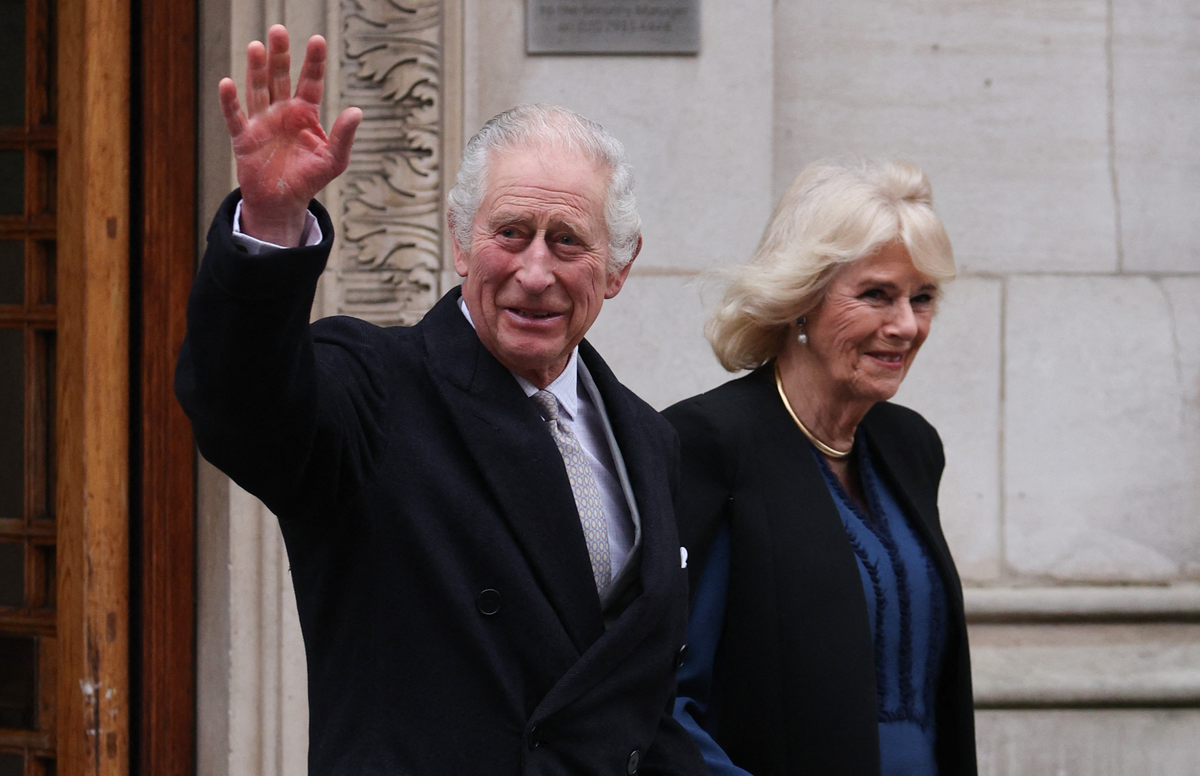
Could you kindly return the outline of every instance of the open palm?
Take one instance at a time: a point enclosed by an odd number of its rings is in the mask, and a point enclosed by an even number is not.
[[[337,117],[327,137],[320,123],[320,103],[323,92],[326,51],[325,41],[318,35],[309,40],[295,95],[291,96],[289,43],[286,30],[277,24],[268,31],[268,49],[255,40],[247,50],[246,111],[239,104],[236,86],[230,78],[223,79],[218,87],[221,106],[231,136],[242,200],[242,231],[261,240],[285,246],[298,245],[308,203],[316,193],[347,168],[354,135],[363,114],[356,108],[348,108]]]

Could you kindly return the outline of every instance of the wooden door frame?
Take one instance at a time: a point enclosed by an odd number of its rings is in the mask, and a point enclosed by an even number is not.
[[[59,110],[58,263],[57,497],[58,649],[57,773],[69,776],[123,776],[128,773],[129,753],[129,385],[129,254],[129,123],[129,0],[59,0],[58,11]]]
[[[58,698],[57,773],[74,775],[187,774],[195,772],[194,548],[194,454],[190,429],[172,394],[173,366],[183,337],[186,296],[194,270],[195,0],[58,0],[59,92],[57,438],[58,460]]]
[[[196,61],[196,0],[136,0],[133,36],[140,55],[135,57],[134,144],[134,291],[135,348],[132,371],[136,377],[134,432],[139,459],[134,469],[133,514],[135,627],[139,635],[134,647],[136,707],[134,772],[149,776],[195,772],[195,573],[194,506],[195,454],[190,424],[175,398],[173,388],[174,368],[186,329],[186,304],[195,269]]]

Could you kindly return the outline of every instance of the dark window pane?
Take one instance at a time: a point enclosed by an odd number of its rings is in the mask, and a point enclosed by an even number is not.
[[[0,80],[0,126],[23,126],[25,118],[25,0],[0,0],[0,73],[5,74]]]
[[[56,442],[56,332],[49,331],[38,334],[44,351],[45,382],[43,384],[43,402],[46,409],[44,416],[45,424],[42,430],[44,442],[41,448],[44,452],[43,464],[45,473],[42,502],[37,513],[37,518],[55,519],[57,469]]]
[[[38,271],[40,278],[39,286],[33,302],[37,304],[56,304],[56,243],[52,241],[36,241],[35,246],[36,261],[40,264]]]
[[[0,240],[0,304],[22,304],[24,296],[24,245],[22,241],[16,240]]]
[[[24,563],[23,542],[0,542],[0,606],[19,607],[24,606]]]
[[[24,370],[23,331],[18,329],[0,329],[0,518],[22,518],[24,510]]]
[[[31,604],[39,608],[52,610],[56,608],[56,547],[52,545],[37,547],[37,581],[38,589],[34,591],[36,600]]]
[[[23,756],[18,754],[0,753],[0,776],[23,776]]]
[[[26,438],[24,473],[25,499],[23,514],[37,519],[51,516],[53,511],[52,481],[54,474],[51,460],[54,416],[54,331],[35,331],[31,350],[26,353],[25,365],[30,375],[25,385],[26,397]]]
[[[36,648],[35,639],[31,637],[0,635],[0,728],[32,728],[35,722],[36,688]]]
[[[33,115],[37,124],[52,125],[56,123],[57,98],[57,46],[56,23],[56,0],[45,0],[38,4],[37,29],[35,33],[35,81],[38,85],[38,98],[34,103]]]
[[[38,151],[36,158],[37,171],[36,175],[37,179],[36,193],[31,208],[31,212],[50,214],[56,213],[57,169],[57,156],[54,150]]]
[[[24,215],[24,154],[20,151],[0,151],[0,215]]]

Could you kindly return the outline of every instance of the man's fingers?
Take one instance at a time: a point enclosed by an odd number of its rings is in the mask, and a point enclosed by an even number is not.
[[[245,97],[247,112],[250,117],[255,116],[269,107],[270,103],[266,50],[260,41],[254,41],[249,44],[247,51],[246,92]]]
[[[231,78],[225,77],[218,83],[218,96],[224,118],[229,132],[232,138],[239,136],[246,126],[246,116],[242,111],[238,100],[236,85]]]
[[[289,40],[286,29],[283,25],[275,24],[268,31],[268,69],[270,100],[271,103],[291,98]]]
[[[319,105],[323,96],[323,86],[325,70],[326,50],[326,42],[321,36],[315,35],[308,41],[305,57],[299,77],[296,94],[297,98]]]
[[[348,165],[352,146],[357,128],[362,120],[363,114],[359,108],[352,107],[344,110],[333,123],[329,135],[329,151],[337,169],[336,174],[340,175]]]

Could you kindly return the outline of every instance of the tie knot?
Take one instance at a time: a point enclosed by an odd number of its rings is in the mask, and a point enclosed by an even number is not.
[[[547,420],[551,421],[555,421],[559,420],[559,406],[556,397],[550,392],[546,390],[540,390],[531,396],[532,399]]]

